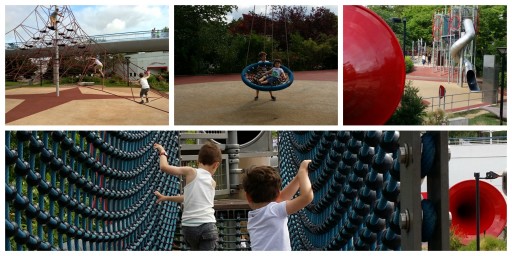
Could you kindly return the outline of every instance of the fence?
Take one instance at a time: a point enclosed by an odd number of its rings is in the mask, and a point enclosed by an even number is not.
[[[445,95],[445,97],[441,98],[437,96],[423,98],[424,100],[428,100],[430,103],[430,107],[431,111],[434,111],[436,107],[436,109],[451,110],[459,108],[469,108],[473,105],[480,104],[484,102],[484,94],[488,93],[495,94],[497,90],[486,90],[478,92],[461,93],[457,94]],[[497,101],[497,95],[496,97],[496,103]],[[449,106],[447,109],[447,105]]]

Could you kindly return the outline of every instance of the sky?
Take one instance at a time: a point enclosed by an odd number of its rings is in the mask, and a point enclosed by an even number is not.
[[[242,14],[246,14],[255,9],[255,12],[258,14],[265,15],[265,8],[268,10],[266,11],[267,15],[269,15],[271,6],[270,5],[264,6],[266,5],[238,5],[238,10],[236,11],[231,12],[233,13],[227,15],[227,20],[225,21],[229,22],[234,19],[236,19],[242,16]],[[322,7],[324,7],[328,9],[332,12],[338,16],[338,6],[334,5],[326,5]],[[305,5],[309,8],[307,9],[310,10],[312,6],[313,7],[319,7],[321,6],[309,5]]]
[[[71,5],[70,7],[78,23],[85,32],[89,35],[95,35],[150,30],[154,28],[161,29],[165,27],[169,27],[169,5],[160,6],[144,5],[91,5],[87,6],[79,5]],[[8,32],[26,20],[24,24],[36,21],[33,19],[26,19],[28,15],[35,9],[36,5],[5,5],[5,32]],[[6,42],[12,41],[7,33],[6,38]]]

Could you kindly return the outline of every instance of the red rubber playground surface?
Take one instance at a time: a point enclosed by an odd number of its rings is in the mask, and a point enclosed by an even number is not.
[[[324,70],[320,71],[310,71],[294,72],[294,81],[291,86],[283,90],[271,92],[278,100],[272,101],[268,92],[260,91],[258,100],[255,100],[256,91],[248,87],[242,82],[240,74],[193,76],[174,76],[175,91],[174,118],[174,125],[338,125],[338,70]]]

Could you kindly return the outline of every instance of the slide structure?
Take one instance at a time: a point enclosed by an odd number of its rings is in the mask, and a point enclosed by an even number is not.
[[[468,59],[464,58],[462,53],[465,46],[473,40],[475,36],[475,30],[473,25],[473,21],[470,19],[464,19],[463,23],[465,30],[465,34],[451,46],[450,51],[451,56],[454,60],[456,64],[463,62],[464,66],[466,77],[470,91],[480,91],[479,87],[476,80],[476,76],[472,63]]]

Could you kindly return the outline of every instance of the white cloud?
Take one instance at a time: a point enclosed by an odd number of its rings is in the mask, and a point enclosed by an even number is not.
[[[233,21],[231,20],[236,19],[237,19],[243,16],[242,15],[253,11],[257,14],[265,16],[265,15],[269,16],[271,11],[271,5],[238,5],[238,10],[233,10],[233,12],[227,15],[226,14],[227,22]],[[338,6],[330,5],[326,5],[328,6],[322,6],[330,10],[337,15],[338,15]],[[307,7],[308,11],[313,7],[322,7],[319,5],[304,5]]]
[[[126,22],[117,18],[115,18],[115,19],[106,25],[105,32],[108,33],[116,33],[116,32],[124,30],[126,26]]]
[[[154,28],[161,29],[165,27],[169,27],[169,5],[160,6],[140,5],[108,5],[88,6],[72,5],[70,7],[77,22],[82,29],[89,35],[96,35],[112,33],[137,32],[138,31],[148,31]],[[17,6],[11,5],[5,5],[5,31],[8,32],[23,22],[23,24],[37,27],[42,25],[36,23],[34,18],[30,18],[30,16],[35,16],[33,13],[29,16],[36,6],[21,5]],[[14,40],[11,35],[6,34],[6,43]],[[40,14],[47,17],[50,13],[44,13]]]

